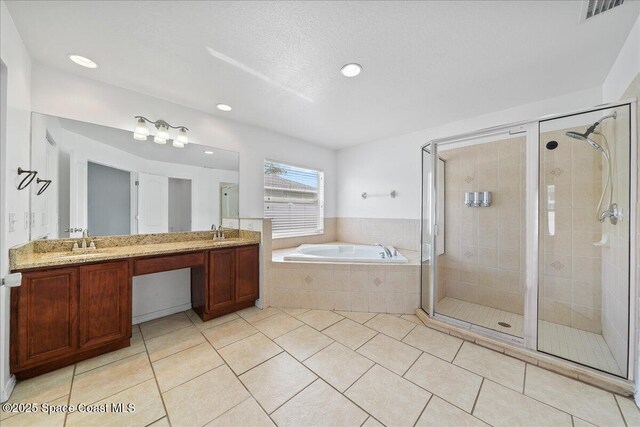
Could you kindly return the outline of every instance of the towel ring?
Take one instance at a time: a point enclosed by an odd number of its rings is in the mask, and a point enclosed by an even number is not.
[[[36,182],[37,184],[44,183],[44,185],[38,190],[37,195],[40,195],[46,191],[46,190],[50,185],[52,181],[53,180],[46,180],[38,178],[37,177]]]
[[[29,186],[36,176],[38,172],[29,170],[24,170],[20,167],[18,167],[18,175],[27,174],[20,182],[17,187],[18,190],[23,190]]]

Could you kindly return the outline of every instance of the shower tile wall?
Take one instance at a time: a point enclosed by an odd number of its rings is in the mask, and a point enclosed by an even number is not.
[[[524,308],[525,236],[525,139],[521,137],[438,152],[445,162],[445,253],[440,256],[437,293],[438,300],[448,297],[479,304],[522,315]],[[465,191],[493,191],[493,203],[491,207],[477,208],[464,206],[463,199]]]
[[[541,134],[541,197],[540,206],[541,220],[541,267],[542,279],[540,284],[539,319],[599,334],[602,330],[601,316],[602,300],[602,250],[593,244],[601,239],[602,230],[595,213],[603,184],[602,169],[603,163],[601,154],[585,143],[581,143],[565,136],[567,130],[583,131],[583,126],[575,129],[565,129]],[[544,148],[549,141],[558,141],[557,149],[549,150]]]

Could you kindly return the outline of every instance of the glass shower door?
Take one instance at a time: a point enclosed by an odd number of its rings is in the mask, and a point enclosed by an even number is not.
[[[629,346],[630,259],[631,163],[630,104],[614,108],[602,109],[541,121],[539,126],[540,156],[538,328],[538,350],[622,377],[627,377]]]

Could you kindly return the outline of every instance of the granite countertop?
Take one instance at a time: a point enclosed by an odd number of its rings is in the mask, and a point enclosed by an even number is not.
[[[260,244],[260,237],[259,232],[255,235],[232,237],[221,240],[206,239],[182,240],[168,239],[164,242],[137,244],[126,244],[126,240],[121,245],[105,247],[100,246],[100,239],[96,239],[98,249],[94,251],[82,252],[73,252],[68,250],[42,251],[34,250],[34,242],[10,250],[10,271],[18,271],[46,267],[56,267],[68,265],[74,265],[93,262],[114,260],[156,255],[177,254],[209,249]],[[66,242],[71,241],[66,238]]]

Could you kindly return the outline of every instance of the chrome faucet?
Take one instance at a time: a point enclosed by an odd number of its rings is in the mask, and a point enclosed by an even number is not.
[[[218,238],[223,239],[225,238],[224,231],[222,225],[219,225],[217,232],[218,236]]]
[[[393,258],[391,257],[393,256],[390,250],[383,245],[379,243],[375,243],[374,245],[376,246],[380,246],[384,251],[389,258]]]

